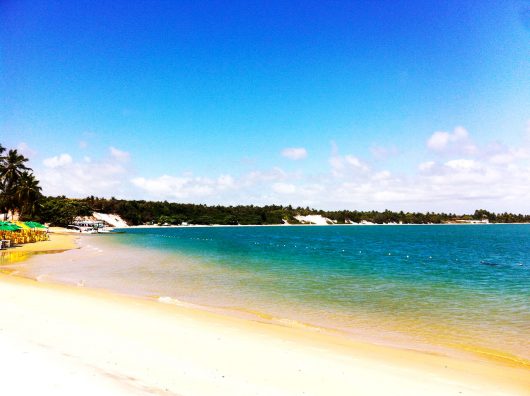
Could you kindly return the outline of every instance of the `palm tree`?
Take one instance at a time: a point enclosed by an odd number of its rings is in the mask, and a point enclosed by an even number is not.
[[[3,178],[0,177],[0,211],[5,213],[4,220],[6,219],[5,217],[7,214],[7,207],[6,209],[7,203],[6,199],[5,184]],[[4,151],[5,153],[5,149],[0,143],[0,173],[2,172],[5,166],[5,158],[3,155]]]
[[[9,190],[17,181],[24,171],[30,171],[31,169],[24,164],[29,160],[15,150],[9,150],[7,156],[2,157],[3,161],[2,168],[0,168],[0,179],[4,180],[6,184],[6,189]]]
[[[27,214],[32,216],[38,208],[41,196],[41,187],[39,186],[39,182],[34,176],[34,175],[28,172],[23,172],[18,181],[15,194],[15,201],[21,214]]]
[[[15,196],[17,183],[23,173],[32,170],[24,164],[29,160],[15,150],[9,150],[7,156],[0,156],[0,185],[1,193],[0,202],[2,205],[2,209],[5,210],[6,215],[11,210],[13,214],[18,207]],[[1,154],[6,150],[2,146]]]

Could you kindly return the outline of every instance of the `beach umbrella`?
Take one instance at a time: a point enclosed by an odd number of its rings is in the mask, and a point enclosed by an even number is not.
[[[5,226],[13,227],[17,229],[20,229],[20,227],[15,224],[8,221],[0,221],[0,225]]]
[[[47,227],[38,222],[30,221],[28,221],[24,223],[32,228],[37,228],[46,229]]]
[[[19,227],[24,230],[29,230],[32,228],[28,226],[24,223],[20,221],[18,221],[14,223]]]
[[[24,223],[29,227],[35,232],[37,233],[44,232],[48,228],[38,222],[28,221]]]
[[[8,227],[12,230],[10,231],[18,231],[23,229],[24,228],[20,226],[15,223],[11,222],[5,222],[7,226]]]
[[[0,224],[0,230],[5,231],[17,231],[21,229],[22,228],[14,224],[6,222],[5,222],[2,224]]]

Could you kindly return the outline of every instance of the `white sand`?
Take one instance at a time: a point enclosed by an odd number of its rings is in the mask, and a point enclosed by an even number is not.
[[[123,228],[128,227],[128,225],[125,220],[122,219],[119,215],[115,214],[110,214],[95,212],[93,212],[93,217],[97,220],[105,221],[113,227],[119,228]]]
[[[101,372],[96,368],[84,364],[78,360],[62,353],[41,345],[30,343],[25,340],[17,338],[0,331],[0,349],[1,353],[0,364],[1,379],[0,390],[3,395],[127,395],[134,394],[135,389],[131,387],[124,381],[117,381]]]
[[[495,395],[524,394],[530,385],[528,371],[487,363],[464,362],[442,357],[366,345],[303,330],[258,323],[146,300],[115,296],[108,293],[60,285],[48,285],[1,274],[0,279],[0,374],[0,394],[10,395],[43,394],[66,395],[176,394],[181,395]]]
[[[307,215],[305,216],[299,215],[294,218],[303,223],[319,225],[328,225],[333,222],[328,218],[324,217],[320,215]]]

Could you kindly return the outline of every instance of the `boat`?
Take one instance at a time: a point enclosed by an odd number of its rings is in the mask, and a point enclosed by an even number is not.
[[[69,232],[74,232],[88,234],[94,234],[98,232],[97,230],[92,227],[86,227],[75,225],[69,225],[66,227],[66,231]]]
[[[72,225],[73,227],[77,227],[83,230],[81,232],[84,230],[91,230],[95,231],[89,233],[108,233],[112,232],[115,228],[109,227],[103,221],[81,220],[79,221],[75,221]]]

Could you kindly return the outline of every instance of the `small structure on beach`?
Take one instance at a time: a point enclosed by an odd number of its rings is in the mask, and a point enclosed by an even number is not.
[[[458,219],[454,221],[455,223],[464,224],[489,224],[489,219],[485,219],[479,220],[473,219],[467,220],[469,219]]]

